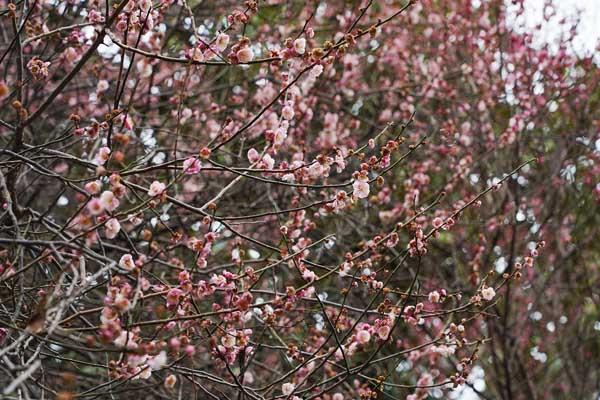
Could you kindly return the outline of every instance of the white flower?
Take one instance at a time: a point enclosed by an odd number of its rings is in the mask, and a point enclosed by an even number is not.
[[[142,59],[136,63],[136,67],[139,75],[142,78],[147,78],[151,76],[152,74],[152,65],[148,62],[146,60]]]
[[[132,256],[129,254],[125,254],[120,258],[119,265],[122,268],[128,271],[132,271],[136,266]]]
[[[236,54],[239,62],[242,63],[247,63],[253,60],[254,56],[252,49],[248,47],[241,48]]]
[[[235,346],[236,342],[236,338],[233,334],[228,332],[221,338],[221,342],[223,346],[227,348],[231,348]]]
[[[123,347],[127,346],[127,348],[132,349],[136,348],[137,346],[133,339],[133,333],[130,332],[125,330],[122,330],[119,335],[115,340],[114,338],[114,344],[119,347]]]
[[[111,218],[106,222],[105,227],[105,234],[108,239],[112,239],[116,237],[119,232],[121,227],[120,224],[116,218]]]
[[[167,356],[165,351],[161,351],[159,354],[149,359],[147,363],[150,368],[151,369],[155,371],[156,370],[162,369],[167,363]]]
[[[482,292],[482,297],[487,301],[489,301],[493,299],[495,295],[496,294],[494,289],[491,287],[486,287],[482,289],[481,294]]]
[[[150,186],[148,193],[149,196],[154,197],[160,194],[165,190],[166,186],[166,185],[158,181],[154,181]]]
[[[108,211],[112,211],[118,207],[120,203],[119,201],[112,191],[105,191],[101,194],[100,198],[100,202],[103,207]]]
[[[282,391],[285,396],[288,396],[293,393],[295,389],[295,385],[291,383],[287,382],[287,383],[282,384]]]
[[[297,53],[301,55],[305,53],[306,45],[306,39],[302,38],[301,38],[294,40],[294,49],[296,52]]]
[[[315,78],[322,74],[324,67],[320,64],[318,64],[310,70],[310,75],[314,78]]]
[[[106,91],[109,87],[109,84],[107,80],[100,80],[97,84],[97,90],[98,92],[102,92]]]
[[[145,366],[141,372],[135,377],[131,379],[133,379],[140,378],[138,379],[143,379],[145,380],[150,378],[152,370],[149,367]]]

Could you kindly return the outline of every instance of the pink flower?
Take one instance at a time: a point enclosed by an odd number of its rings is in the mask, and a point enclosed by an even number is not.
[[[105,191],[101,194],[100,199],[100,201],[102,205],[106,210],[111,211],[112,211],[118,207],[120,203],[119,201],[112,191]]]
[[[360,330],[356,335],[356,339],[358,343],[362,345],[366,344],[370,341],[371,337],[371,334],[366,330]]]
[[[368,178],[359,177],[359,178],[354,181],[353,184],[353,197],[358,198],[365,198],[369,195],[370,191],[370,188],[368,182]]]
[[[254,56],[252,49],[248,47],[245,47],[237,51],[236,55],[240,63],[247,63],[253,60]]]
[[[94,198],[90,200],[91,201],[87,204],[87,208],[90,213],[90,214],[95,216],[100,214],[104,211],[104,207],[101,202],[99,198]]]
[[[275,162],[273,158],[268,154],[265,154],[262,160],[262,162],[264,169],[273,169]]]
[[[97,180],[95,181],[93,181],[86,183],[84,187],[87,192],[91,194],[96,194],[99,192],[102,185],[101,181]]]
[[[116,218],[111,218],[105,222],[105,234],[108,239],[112,239],[116,237],[119,232],[121,228],[120,224]]]
[[[250,163],[254,164],[255,163],[260,160],[260,156],[257,150],[253,148],[249,149],[251,150],[248,150],[247,156]]]
[[[102,23],[104,22],[104,18],[101,13],[95,10],[90,10],[87,17],[90,23],[95,24]]]
[[[150,186],[148,193],[149,196],[154,197],[163,193],[166,187],[166,185],[158,181],[154,181]]]
[[[49,74],[48,67],[50,64],[50,62],[45,62],[36,57],[34,57],[28,62],[27,67],[36,80],[42,80],[48,77]]]
[[[289,104],[285,106],[284,106],[282,110],[282,117],[287,120],[291,120],[294,116],[294,110]]]
[[[228,35],[224,33],[220,33],[217,37],[216,42],[216,47],[219,52],[223,52],[227,47],[230,39]]]
[[[432,224],[435,229],[436,229],[440,228],[443,224],[443,219],[439,217],[437,217],[433,219]]]
[[[129,254],[125,254],[120,258],[119,265],[122,268],[128,271],[130,271],[134,270],[136,266],[132,256]]]
[[[199,62],[203,62],[205,59],[204,55],[199,47],[196,47],[190,51],[190,58],[194,61]]]
[[[97,155],[96,156],[95,161],[97,165],[104,165],[108,160],[110,156],[111,152],[110,148],[106,147],[101,147],[98,151]]]
[[[196,174],[200,172],[201,166],[199,160],[193,157],[191,157],[184,160],[183,165],[183,169],[185,174]]]
[[[387,325],[383,325],[377,329],[377,335],[378,335],[380,339],[385,340],[389,337],[390,331],[390,327]]]
[[[433,291],[429,293],[428,298],[431,303],[438,303],[440,299],[440,295],[439,292],[435,291]]]
[[[148,12],[152,6],[152,0],[143,0],[138,3],[140,3],[140,7],[143,12]]]
[[[302,276],[303,278],[304,279],[309,282],[313,282],[316,278],[316,274],[312,271],[307,269],[303,272]]]
[[[177,288],[172,288],[167,294],[167,307],[172,308],[176,307],[179,304],[180,298],[183,294],[184,293],[181,289]]]

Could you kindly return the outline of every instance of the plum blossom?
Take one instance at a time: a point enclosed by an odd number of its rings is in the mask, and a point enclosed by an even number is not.
[[[121,228],[119,221],[115,218],[111,218],[106,221],[105,226],[105,234],[108,239],[112,239],[115,238],[118,234]]]
[[[124,330],[122,330],[114,341],[114,345],[121,347],[126,347],[130,349],[133,349],[137,347],[137,345],[134,340],[134,336],[131,332]]]
[[[170,389],[174,387],[177,381],[177,379],[175,375],[171,374],[165,378],[164,384],[165,388]]]
[[[428,300],[432,303],[438,303],[440,299],[440,293],[437,291],[431,291],[428,296]]]
[[[34,57],[27,63],[27,67],[36,80],[43,80],[48,77],[49,73],[48,68],[51,62],[45,62],[36,57]]]
[[[370,189],[368,181],[368,178],[360,176],[360,177],[356,179],[353,183],[353,197],[356,198],[360,199],[368,197],[369,193],[370,193]]]
[[[250,149],[249,149],[247,153],[247,157],[250,163],[254,164],[255,163],[260,160],[260,155],[256,149],[252,148]]]
[[[167,307],[172,308],[176,307],[179,303],[181,297],[184,293],[181,289],[177,288],[172,288],[167,294]]]
[[[102,182],[98,180],[97,180],[86,183],[84,187],[87,192],[91,194],[97,194],[100,190],[102,186]]]
[[[159,370],[163,368],[167,365],[167,355],[165,351],[161,351],[160,353],[155,356],[149,358],[147,363],[150,368],[154,371]]]
[[[481,290],[482,297],[487,301],[488,301],[492,300],[495,297],[496,293],[494,289],[491,287],[486,287]]]
[[[120,203],[118,199],[112,191],[105,191],[101,194],[100,199],[100,201],[103,207],[108,211],[113,211],[118,207]]]
[[[221,342],[224,347],[228,348],[232,348],[236,343],[236,339],[235,335],[230,332],[228,332],[221,338]]]
[[[124,269],[128,271],[130,271],[134,270],[136,266],[132,256],[130,254],[126,254],[121,257],[121,258],[119,262],[119,266]]]
[[[435,229],[439,229],[443,224],[444,223],[443,219],[439,217],[435,217],[432,222],[432,224]]]
[[[201,165],[198,159],[194,157],[191,157],[184,160],[183,165],[183,169],[185,174],[190,174],[188,175],[197,174],[201,169]]]
[[[368,343],[371,339],[371,335],[369,331],[367,330],[360,330],[356,335],[356,339],[359,344],[364,345]]]
[[[95,159],[95,163],[98,165],[103,165],[107,162],[110,157],[111,152],[110,148],[106,147],[101,147],[98,151],[96,156]]]
[[[312,271],[307,269],[302,273],[303,280],[304,279],[309,282],[313,282],[316,278],[316,274]]]
[[[92,198],[88,203],[86,208],[90,213],[91,215],[96,216],[102,214],[104,210],[104,207],[100,199],[96,198]]]
[[[99,12],[95,10],[90,10],[87,17],[89,22],[93,24],[97,24],[102,23],[104,22],[104,18],[102,14]]]
[[[294,110],[290,103],[283,107],[282,112],[282,117],[287,120],[291,120],[294,116]]]
[[[288,396],[292,394],[293,393],[295,389],[295,385],[291,383],[287,382],[283,384],[282,385],[281,390],[282,388],[282,393],[286,396]]]
[[[158,181],[153,181],[149,188],[148,193],[149,196],[153,197],[157,196],[161,194],[165,191],[166,186],[165,184]]]
[[[381,340],[387,340],[389,336],[391,330],[389,326],[387,325],[381,325],[377,330],[377,334]]]
[[[96,87],[96,91],[100,93],[105,91],[108,90],[109,86],[109,82],[108,81],[103,79],[104,80],[99,80]]]
[[[304,38],[299,38],[295,40],[293,45],[295,50],[297,54],[302,55],[305,53],[306,47],[306,39]]]
[[[245,47],[239,50],[238,50],[236,54],[237,58],[240,63],[247,63],[252,61],[254,57],[253,50],[249,47]]]
[[[223,52],[227,47],[230,39],[228,35],[224,33],[220,33],[217,37],[216,42],[216,48],[219,52]]]

